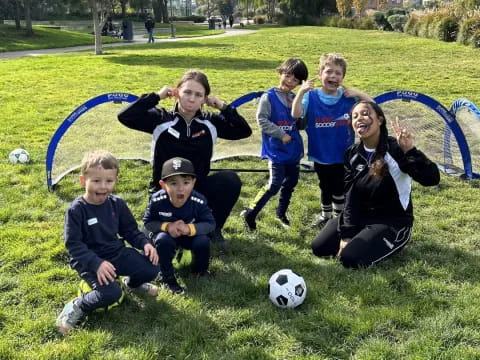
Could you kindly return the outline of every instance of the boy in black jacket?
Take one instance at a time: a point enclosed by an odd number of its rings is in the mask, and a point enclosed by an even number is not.
[[[126,275],[121,279],[127,290],[156,296],[159,288],[147,282],[156,278],[159,272],[157,251],[150,243],[144,233],[140,232],[134,218],[124,201],[117,196],[112,195],[118,174],[118,161],[111,153],[104,151],[95,151],[86,154],[82,160],[80,182],[85,188],[84,195],[74,200],[66,212],[64,234],[65,243],[70,259],[70,265],[89,286],[92,290],[66,304],[56,322],[60,332],[66,334],[86,314],[100,308],[106,308],[119,300],[122,294],[122,289],[115,279],[120,275]],[[125,247],[125,240],[133,247]],[[134,249],[143,250],[144,255]]]
[[[160,180],[161,190],[153,195],[143,218],[145,228],[152,234],[151,236],[159,255],[162,281],[167,289],[174,294],[183,294],[184,290],[177,282],[172,264],[176,249],[179,247],[191,250],[194,260],[192,271],[201,276],[209,276],[208,268],[210,255],[210,245],[207,234],[215,229],[215,221],[204,196],[193,189],[196,180],[195,173],[192,163],[187,159],[176,157],[165,162],[162,168],[162,180]]]

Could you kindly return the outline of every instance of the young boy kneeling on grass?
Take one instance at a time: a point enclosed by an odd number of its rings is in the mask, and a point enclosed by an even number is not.
[[[119,174],[118,160],[108,151],[98,150],[86,154],[82,160],[80,182],[85,189],[83,196],[76,198],[68,208],[65,217],[64,238],[71,266],[89,286],[92,290],[66,304],[56,322],[60,332],[66,334],[86,314],[100,308],[106,308],[119,300],[122,294],[122,288],[115,279],[123,274],[122,283],[128,291],[156,296],[159,288],[147,282],[156,278],[159,272],[157,251],[150,243],[145,234],[139,230],[135,219],[124,201],[112,193]],[[133,248],[125,246],[124,239],[128,242]],[[144,254],[139,253],[135,248],[141,250]]]
[[[163,164],[160,183],[162,189],[153,195],[147,208],[143,220],[146,230],[152,233],[151,237],[158,252],[163,286],[173,294],[183,294],[184,290],[176,280],[172,263],[177,247],[191,250],[194,260],[192,272],[201,276],[210,276],[208,270],[210,255],[210,243],[207,235],[215,229],[215,220],[204,196],[193,189],[196,181],[196,177],[193,165],[188,159],[177,157],[168,160]]]

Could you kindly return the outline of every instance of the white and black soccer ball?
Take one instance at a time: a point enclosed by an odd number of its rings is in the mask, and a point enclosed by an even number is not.
[[[281,308],[294,308],[302,304],[306,298],[307,290],[306,284],[303,278],[289,269],[282,269],[273,274],[270,279],[268,284],[269,298],[275,305]]]
[[[30,156],[28,152],[26,150],[22,149],[16,149],[12,151],[11,151],[9,155],[9,161],[13,164],[21,163],[24,164],[29,162],[30,160]]]

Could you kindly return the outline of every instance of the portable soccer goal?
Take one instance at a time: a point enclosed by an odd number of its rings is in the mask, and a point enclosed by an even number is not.
[[[374,99],[383,109],[388,120],[394,120],[397,116],[401,123],[409,129],[415,136],[415,145],[437,164],[439,168],[447,174],[461,177],[467,179],[480,178],[479,174],[472,170],[480,165],[480,159],[478,143],[480,139],[478,128],[480,124],[480,116],[465,116],[466,106],[458,106],[456,112],[450,111],[437,101],[429,96],[413,91],[402,90],[388,92],[378,96]],[[394,134],[393,130],[389,125],[389,134]]]
[[[480,177],[472,170],[480,167],[480,112],[474,104],[462,98],[454,102],[450,111],[431,97],[412,91],[392,91],[380,95],[375,98],[385,112],[388,119],[393,119],[397,116],[415,135],[416,145],[438,164],[439,168],[448,174],[460,176],[469,179]],[[46,180],[48,188],[51,192],[61,179],[69,173],[80,167],[81,160],[85,152],[95,149],[104,149],[110,151],[119,159],[151,161],[151,150],[152,138],[151,134],[131,130],[120,123],[116,117],[123,107],[136,100],[137,96],[128,93],[116,92],[97,96],[80,105],[67,116],[52,136],[46,153]],[[260,153],[261,135],[256,122],[257,101],[264,91],[259,91],[246,94],[236,99],[231,103],[252,127],[252,136],[239,140],[230,140],[218,139],[214,149],[213,161],[244,156],[258,157]],[[265,171],[265,169],[244,168],[241,161],[232,168],[237,171]],[[162,107],[173,106],[173,101],[162,100]],[[307,144],[305,134],[302,134],[305,147]],[[308,164],[302,162],[308,169]]]

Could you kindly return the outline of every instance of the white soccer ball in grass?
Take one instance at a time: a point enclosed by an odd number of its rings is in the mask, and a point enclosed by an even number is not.
[[[277,306],[281,308],[294,308],[302,304],[306,298],[307,290],[306,284],[303,278],[289,269],[282,269],[272,275],[268,283],[270,300]]]
[[[11,151],[9,155],[9,161],[13,164],[21,163],[24,164],[29,162],[30,160],[30,156],[28,152],[26,150],[22,149],[16,149],[12,151]]]

